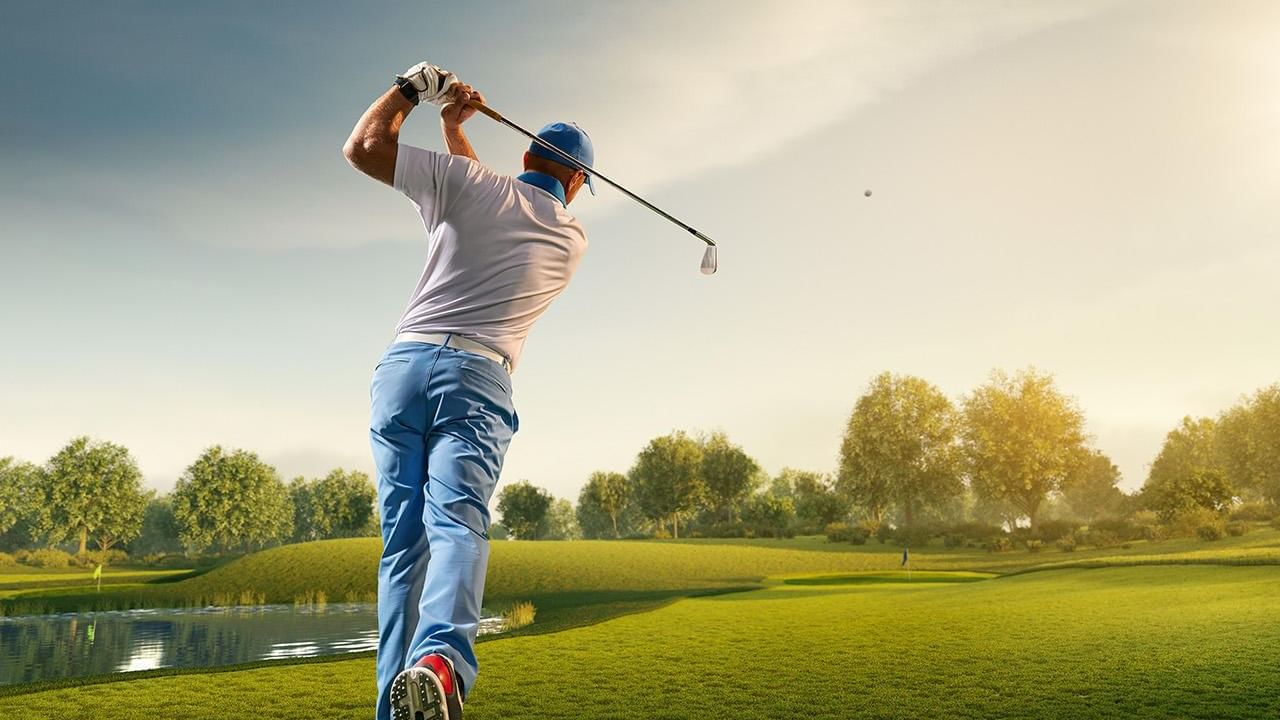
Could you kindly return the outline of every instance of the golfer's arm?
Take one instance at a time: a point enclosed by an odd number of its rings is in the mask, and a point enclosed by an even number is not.
[[[464,156],[478,162],[478,157],[460,125],[451,126],[442,121],[441,127],[445,142],[450,154]]]
[[[371,105],[357,122],[343,148],[344,157],[357,170],[388,185],[393,185],[400,128],[414,105],[402,95],[398,88],[393,87]]]

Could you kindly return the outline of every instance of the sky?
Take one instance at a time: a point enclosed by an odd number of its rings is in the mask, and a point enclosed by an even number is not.
[[[1094,444],[1119,464],[1125,489],[1140,487],[1166,433],[1185,415],[1214,415],[1256,388],[1280,381],[1280,91],[1280,3],[1203,1],[709,2],[593,3],[546,1],[504,3],[7,3],[0,12],[0,455],[40,462],[82,433],[128,446],[152,488],[166,491],[206,446],[249,448],[289,478],[344,467],[373,472],[368,443],[368,382],[422,268],[426,237],[408,200],[348,168],[340,149],[356,119],[400,71],[424,59],[451,69],[519,124],[575,120],[592,134],[598,168],[719,241],[720,273],[699,275],[700,244],[605,186],[571,204],[591,242],[576,278],[533,330],[512,384],[522,425],[508,453],[503,482],[525,479],[571,499],[593,470],[625,471],[648,439],[675,429],[726,432],[772,473],[787,467],[833,472],[847,415],[873,376],[885,370],[922,376],[957,401],[999,368],[1049,371],[1083,409]],[[524,141],[479,115],[466,126],[483,163],[516,174]],[[401,142],[440,149],[438,119],[424,106],[406,120]]]

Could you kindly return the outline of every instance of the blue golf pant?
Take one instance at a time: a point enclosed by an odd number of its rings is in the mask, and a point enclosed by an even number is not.
[[[371,384],[371,442],[376,468],[383,550],[379,564],[378,593],[379,644],[376,665],[378,689],[377,718],[390,720],[389,689],[396,675],[430,653],[441,653],[452,660],[465,694],[473,685],[479,668],[474,651],[489,551],[489,501],[497,483],[504,455],[519,422],[512,404],[510,377],[501,364],[477,354],[421,342],[392,343],[376,367]]]

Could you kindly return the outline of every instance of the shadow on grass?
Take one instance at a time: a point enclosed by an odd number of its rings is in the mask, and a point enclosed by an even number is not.
[[[720,596],[762,589],[762,584],[752,584],[712,588],[633,591],[595,591],[537,594],[515,598],[485,598],[486,605],[498,607],[520,601],[531,601],[537,609],[536,620],[532,625],[516,630],[480,638],[481,642],[521,636],[544,634],[593,625],[622,616],[654,610],[685,598]]]
[[[869,573],[816,576],[784,579],[781,584],[806,586],[907,584],[912,585],[968,583],[985,581],[995,576],[966,573],[926,572],[914,572],[909,575],[903,571],[902,573]]]

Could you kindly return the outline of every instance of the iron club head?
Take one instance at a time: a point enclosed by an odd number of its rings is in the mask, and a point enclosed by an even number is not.
[[[717,271],[718,267],[717,246],[713,245],[708,245],[703,256],[700,269],[702,274],[707,275],[712,275]]]

